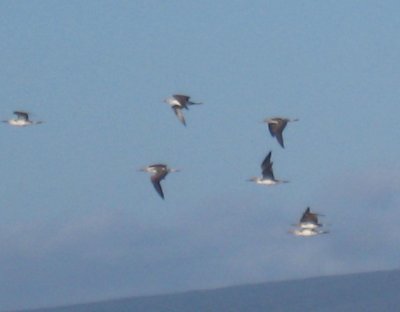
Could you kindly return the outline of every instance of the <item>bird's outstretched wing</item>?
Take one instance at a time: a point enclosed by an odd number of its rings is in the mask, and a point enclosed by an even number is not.
[[[172,108],[177,117],[181,122],[185,127],[186,125],[186,124],[184,116],[182,110],[179,106],[173,106]]]
[[[274,179],[274,176],[272,168],[273,163],[271,161],[271,156],[272,152],[270,151],[267,155],[263,161],[261,165],[262,172],[262,176],[265,178],[269,178]]]
[[[164,198],[164,194],[160,183],[162,179],[166,178],[165,177],[168,173],[167,171],[163,171],[158,173],[157,173],[152,176],[151,177],[151,181],[154,187],[157,192],[161,197],[163,200]]]
[[[29,116],[27,112],[19,111],[14,111],[14,113],[17,117],[18,119],[22,119],[26,121],[30,120],[29,119]]]
[[[279,144],[284,148],[283,135],[283,130],[284,130],[286,126],[288,121],[286,119],[282,119],[278,118],[280,119],[273,119],[268,123],[268,127],[271,135],[272,137],[276,137]]]

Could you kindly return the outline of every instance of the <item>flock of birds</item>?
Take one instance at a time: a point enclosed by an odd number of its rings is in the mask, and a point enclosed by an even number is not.
[[[311,211],[309,207],[307,207],[300,219],[295,228],[288,231],[297,236],[312,236],[329,233],[323,229],[323,224],[319,223],[318,217],[323,215]],[[166,164],[158,163],[156,164],[151,164],[140,169],[140,170],[151,174],[150,179],[156,191],[163,200],[164,198],[164,193],[160,182],[171,172],[178,172],[178,169],[170,168]],[[271,186],[283,183],[287,183],[290,181],[275,178],[272,167],[273,163],[271,160],[272,151],[269,152],[261,164],[261,177],[253,177],[248,180],[261,185]],[[190,105],[198,105],[203,103],[191,101],[188,95],[174,94],[163,101],[170,106],[181,123],[186,127],[186,123],[183,112],[184,109],[188,110]],[[283,132],[289,122],[299,121],[296,119],[291,119],[278,117],[264,119],[264,121],[268,126],[271,136],[276,138],[280,146],[284,149]],[[22,111],[13,111],[17,117],[2,121],[14,127],[24,127],[32,125],[42,124],[44,121],[34,121],[29,118],[29,113]]]

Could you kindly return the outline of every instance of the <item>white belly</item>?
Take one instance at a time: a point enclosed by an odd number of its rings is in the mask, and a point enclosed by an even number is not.
[[[25,120],[19,119],[12,119],[8,121],[9,124],[13,126],[23,127],[31,124],[31,122]]]
[[[294,234],[297,236],[313,236],[318,235],[318,232],[315,231],[311,229],[302,228],[304,229],[296,230],[295,229]]]
[[[267,179],[268,180],[262,180],[258,183],[265,185],[273,185],[277,184],[276,181],[271,180]]]

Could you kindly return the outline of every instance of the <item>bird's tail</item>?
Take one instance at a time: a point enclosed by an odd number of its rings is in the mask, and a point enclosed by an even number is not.
[[[199,105],[204,103],[201,102],[196,102],[188,101],[187,103],[190,105]]]

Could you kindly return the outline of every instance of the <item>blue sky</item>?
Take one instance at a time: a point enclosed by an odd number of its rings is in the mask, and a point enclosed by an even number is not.
[[[400,148],[399,105],[399,2],[393,1],[219,1],[2,1],[0,28],[1,102],[0,119],[10,119],[14,110],[23,109],[32,113],[32,119],[45,120],[43,125],[20,129],[2,125],[0,221],[0,310],[57,305],[118,297],[341,273],[397,268],[400,256],[398,249]],[[325,216],[324,220],[330,225],[331,234],[309,239],[301,239],[288,235],[287,231],[308,205]],[[136,169],[154,162],[164,162],[182,171],[168,176],[163,185],[166,198],[163,202],[151,186],[148,175]],[[291,180],[289,184],[269,188],[245,182],[249,177],[260,174],[260,162],[271,149],[276,177]],[[185,112],[187,127],[181,125],[163,99],[174,93],[190,94],[194,100],[205,103]],[[298,117],[300,121],[289,125],[284,134],[286,149],[281,149],[261,121],[270,116]]]

